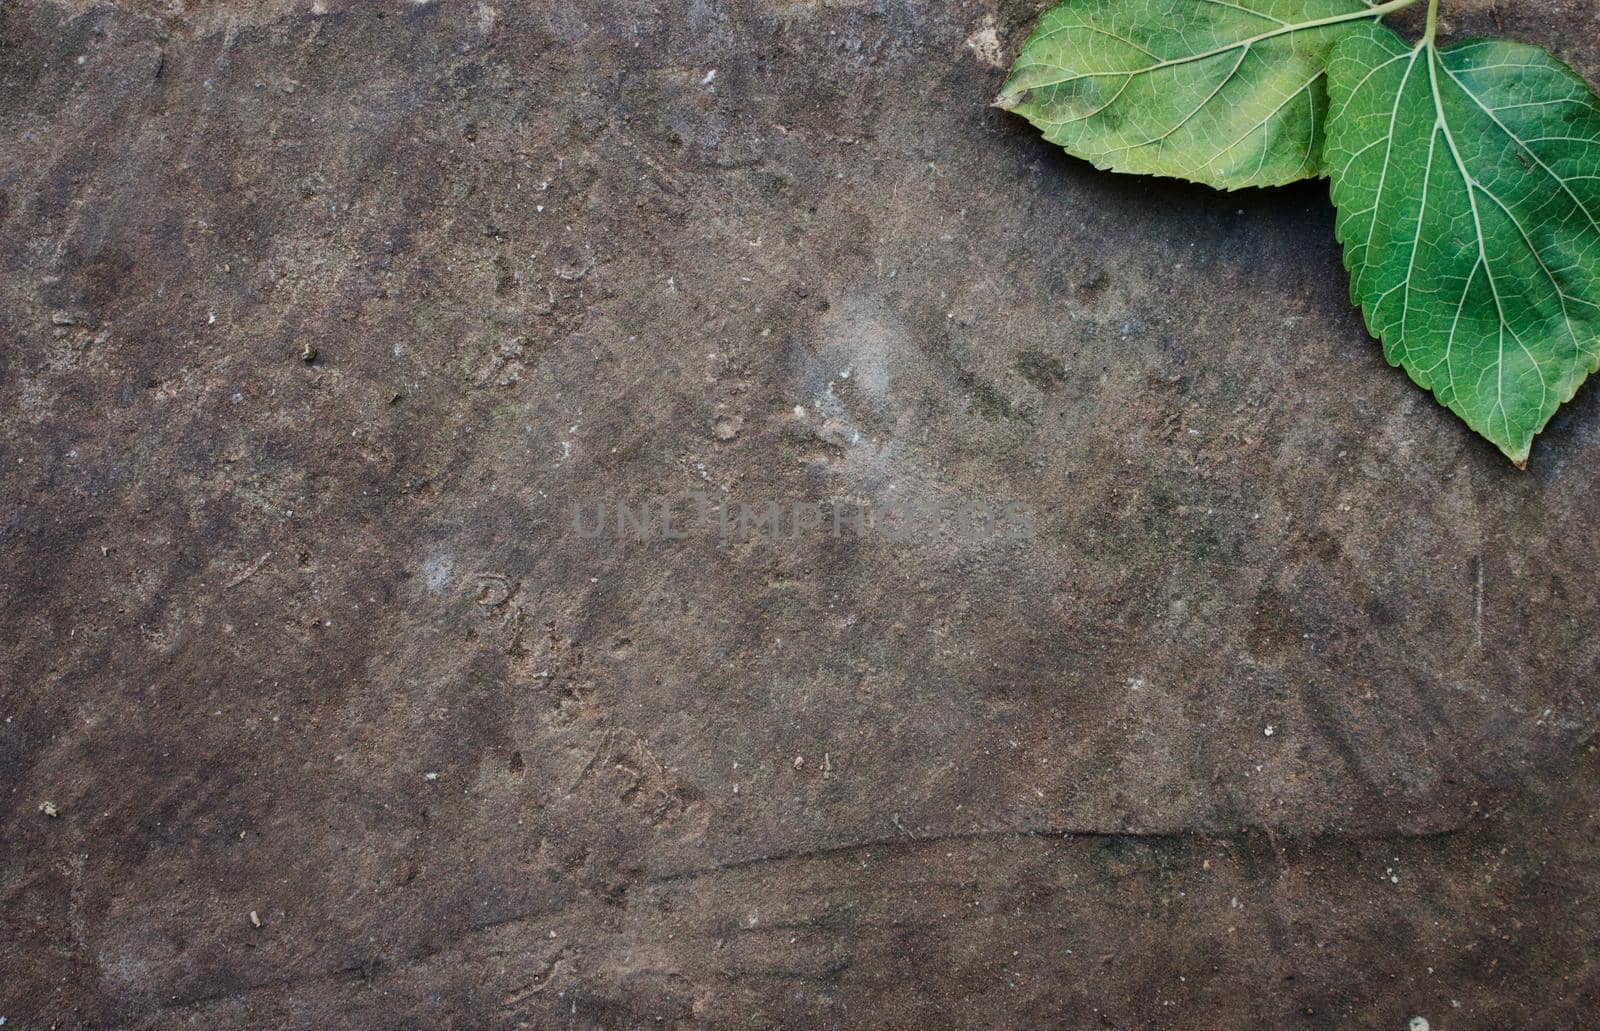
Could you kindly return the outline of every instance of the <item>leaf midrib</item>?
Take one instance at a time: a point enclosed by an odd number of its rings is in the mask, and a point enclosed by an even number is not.
[[[1414,5],[1418,0],[1390,0],[1384,4],[1300,23],[1288,23],[1254,11],[1247,12],[1279,23],[1279,28],[1200,53],[1162,60],[1155,64],[1136,69],[1076,74],[1029,86],[1031,90],[1045,89],[1083,79],[1124,75],[1132,77],[1208,59],[1242,48],[1247,52],[1255,45],[1280,36],[1356,21],[1375,20],[1387,14]],[[1217,0],[1201,0],[1205,2],[1233,9],[1248,10]],[[1061,27],[1058,31],[1096,27],[1080,24]],[[1150,52],[1134,44],[1129,44],[1146,53]]]
[[[1500,412],[1507,442],[1513,442],[1508,413],[1504,402],[1505,336],[1508,331],[1528,358],[1541,383],[1541,395],[1538,410],[1543,412],[1549,391],[1542,368],[1506,318],[1503,300],[1489,258],[1476,194],[1478,190],[1493,196],[1467,169],[1446,116],[1440,91],[1437,70],[1441,64],[1438,50],[1430,38],[1418,46],[1428,51],[1428,72],[1436,119],[1434,133],[1443,133],[1458,172],[1466,186],[1478,247],[1478,259],[1468,277],[1468,289],[1463,291],[1456,315],[1457,323],[1465,307],[1471,281],[1479,265],[1483,267],[1494,298],[1499,322],[1498,351],[1495,364],[1496,378],[1496,408]],[[1456,389],[1453,372],[1447,364],[1446,371],[1453,393]],[[1423,215],[1426,211],[1426,184],[1429,173],[1425,173]],[[1422,218],[1419,213],[1419,239]]]

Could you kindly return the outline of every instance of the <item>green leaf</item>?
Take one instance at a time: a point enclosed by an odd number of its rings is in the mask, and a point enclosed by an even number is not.
[[[1183,178],[1226,189],[1276,185],[1324,174],[1322,136],[1326,117],[1325,62],[1330,49],[1348,31],[1410,0],[1374,7],[1361,0],[1068,0],[1045,13],[1021,52],[995,105],[1020,113],[1044,132],[1045,138],[1102,169]]]
[[[1329,68],[1330,112],[1327,147],[1339,237],[1352,278],[1351,292],[1388,359],[1522,466],[1534,437],[1600,362],[1600,103],[1581,78],[1541,49],[1509,42],[1476,39],[1439,50],[1428,40],[1413,49],[1388,28],[1370,24],[1349,35],[1334,50]]]

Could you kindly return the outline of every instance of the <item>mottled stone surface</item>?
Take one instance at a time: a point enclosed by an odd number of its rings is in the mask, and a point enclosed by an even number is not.
[[[1236,195],[1094,173],[986,103],[1041,4],[1032,0],[816,0],[73,3],[15,0],[0,6],[0,1005],[8,1027],[1243,1026],[1577,1027],[1600,992],[1600,763],[1591,744],[1600,714],[1600,402],[1589,388],[1556,419],[1522,474],[1384,363],[1348,302],[1323,184]],[[1545,45],[1600,79],[1600,20],[1588,0],[1446,1],[1451,36],[1501,32]],[[715,503],[887,512],[877,525],[728,532],[694,508]],[[584,534],[571,516],[676,497],[675,532]],[[996,528],[932,514],[974,503],[1008,517]]]

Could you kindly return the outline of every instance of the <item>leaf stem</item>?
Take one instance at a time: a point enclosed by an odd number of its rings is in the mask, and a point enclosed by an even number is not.
[[[1425,32],[1422,41],[1422,45],[1432,46],[1436,37],[1439,0],[1429,0]]]
[[[1352,12],[1351,19],[1362,19],[1374,17],[1381,17],[1413,6],[1421,0],[1387,0],[1389,1],[1361,12]],[[1437,0],[1430,0],[1430,5],[1437,7]],[[1343,17],[1338,20],[1345,20]]]

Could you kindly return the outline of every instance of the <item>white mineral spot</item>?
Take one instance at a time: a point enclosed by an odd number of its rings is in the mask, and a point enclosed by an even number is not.
[[[1005,64],[1000,40],[992,16],[986,16],[978,29],[969,35],[964,41],[964,45],[979,61],[993,68],[1003,68]]]
[[[427,587],[432,592],[437,593],[449,585],[453,571],[453,558],[447,554],[439,554],[428,559],[423,566],[423,573]]]
[[[1430,1031],[1430,1023],[1424,1016],[1413,1016],[1408,1023],[1408,1031]]]

